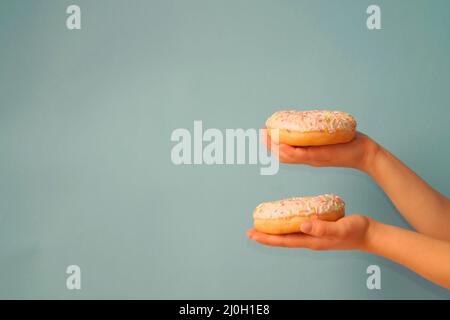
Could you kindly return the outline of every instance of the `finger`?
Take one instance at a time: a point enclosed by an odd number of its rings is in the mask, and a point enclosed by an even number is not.
[[[250,237],[253,240],[264,245],[271,246],[281,247],[300,248],[306,248],[317,249],[319,246],[319,241],[322,240],[303,234],[277,235],[271,235],[263,233],[253,230]]]
[[[246,237],[252,238],[253,234],[257,231],[256,230],[252,228],[253,229],[249,229],[246,234],[248,236]]]
[[[261,128],[263,129],[260,129],[261,142],[265,145],[267,145],[268,144],[268,140],[270,140],[270,136],[269,136],[266,128]]]
[[[250,238],[253,240],[261,244],[269,246],[282,247],[304,247],[296,238],[295,241],[294,241],[287,239],[287,236],[281,236],[271,235],[260,233],[256,233]]]
[[[323,238],[342,238],[347,230],[344,225],[333,222],[326,221],[320,220],[314,220],[312,221],[306,221],[301,224],[300,229],[303,233],[310,235],[314,237]]]
[[[261,129],[261,139],[262,143],[266,146],[268,150],[273,151],[277,151],[278,147],[278,143],[274,140],[271,137],[267,129],[266,128],[262,128],[264,129]]]
[[[286,163],[292,163],[293,161],[289,155],[289,152],[283,152],[285,151],[280,152],[280,149],[285,150],[287,149],[285,148],[290,148],[290,146],[286,145],[281,145],[277,144],[274,140],[273,141],[268,133],[268,130],[264,128],[265,129],[261,129],[261,141],[271,153],[275,155],[279,160],[280,161]]]
[[[280,162],[286,163],[290,163],[292,164],[297,163],[297,161],[293,155],[293,150],[294,148],[290,146],[285,144],[280,144],[282,145],[278,145],[278,148],[272,152],[277,155],[278,158]]]
[[[301,163],[302,158],[305,158],[305,152],[304,148],[300,147],[296,147],[286,144],[275,144],[272,140],[272,146],[270,147],[272,152],[277,155],[282,162],[295,163]]]
[[[296,147],[285,144],[277,144],[271,137],[267,129],[261,129],[261,140],[268,150],[272,152],[279,160],[280,162],[294,164],[303,164],[314,165],[311,160],[312,156],[314,156],[315,150],[313,150],[308,147]]]
[[[325,162],[329,161],[336,153],[333,149],[334,145],[330,146],[326,145],[328,146],[315,146],[304,148],[303,153],[304,151],[304,153],[303,157],[308,161],[312,163],[319,162],[317,163]]]
[[[309,148],[307,147],[291,147],[289,148],[285,148],[284,147],[283,152],[287,153],[292,159],[295,159],[296,163],[301,164],[309,164],[310,160],[310,155]]]

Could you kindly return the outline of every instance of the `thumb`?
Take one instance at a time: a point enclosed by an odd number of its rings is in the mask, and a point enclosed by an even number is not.
[[[329,237],[338,238],[343,236],[344,230],[341,225],[337,224],[336,222],[332,222],[320,220],[314,220],[310,221],[306,221],[301,224],[300,229],[303,233],[308,234],[315,237]]]

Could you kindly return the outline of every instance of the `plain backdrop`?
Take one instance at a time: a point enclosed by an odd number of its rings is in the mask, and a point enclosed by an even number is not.
[[[258,165],[198,166],[175,166],[170,159],[172,131],[178,128],[193,129],[193,120],[202,120],[205,128],[260,128],[275,110],[326,108],[347,111],[357,118],[359,129],[380,142],[442,193],[449,195],[450,131],[450,25],[448,0],[418,1],[375,1],[382,9],[382,30],[369,31],[366,26],[366,9],[373,1],[327,1],[267,0],[225,1],[189,0],[8,1],[1,0],[0,9],[0,298],[85,298],[169,298],[274,299],[353,298],[357,299],[424,298],[449,299],[449,292],[426,281],[406,269],[380,257],[358,252],[316,252],[260,246],[246,239],[245,231],[252,226],[252,210],[260,202],[295,196],[335,193],[346,199],[348,213],[362,213],[389,224],[408,227],[381,189],[364,174],[347,169],[281,165],[278,175],[261,177]],[[68,31],[65,24],[67,6],[75,3],[82,8],[82,30]],[[82,290],[66,290],[66,268],[73,263],[82,269]],[[375,263],[382,271],[382,290],[368,290],[366,268]]]

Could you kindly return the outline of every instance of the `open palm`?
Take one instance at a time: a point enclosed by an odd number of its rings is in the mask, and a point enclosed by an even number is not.
[[[314,250],[357,250],[363,248],[366,244],[371,220],[367,217],[362,215],[350,215],[335,222],[331,222],[318,220],[314,220],[309,222],[304,222],[301,226],[302,233],[283,235],[271,235],[259,232],[255,229],[251,229],[247,232],[247,236],[251,239],[259,243],[270,246],[297,248],[306,248]]]

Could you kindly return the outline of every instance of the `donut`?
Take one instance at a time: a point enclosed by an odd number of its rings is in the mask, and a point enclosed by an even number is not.
[[[324,110],[313,110],[309,111],[281,111],[275,112],[272,116],[267,119],[266,124],[269,136],[273,135],[272,130],[278,129],[278,143],[287,144],[293,146],[313,146],[337,144],[349,142],[355,137],[356,129],[356,121],[351,115],[345,112]]]
[[[277,235],[295,233],[301,232],[300,227],[303,222],[316,219],[328,221],[336,221],[345,216],[345,203],[339,196],[331,194],[325,194],[312,197],[298,197],[275,201],[262,203],[256,207],[253,213],[254,227],[257,231],[269,234]]]

